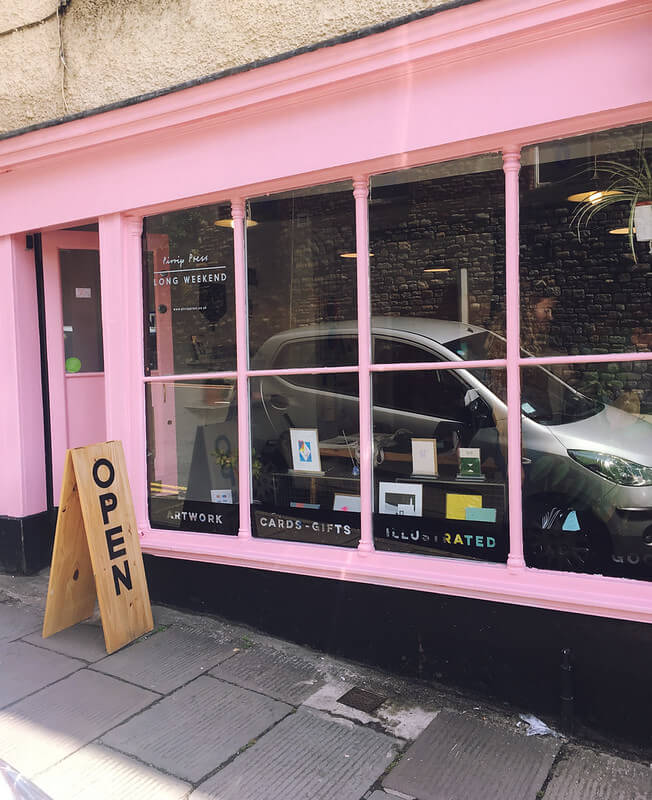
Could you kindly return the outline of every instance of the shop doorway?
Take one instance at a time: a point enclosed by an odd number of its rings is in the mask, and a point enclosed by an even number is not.
[[[51,433],[51,447],[54,505],[58,504],[66,449],[106,440],[105,397],[98,231],[90,224],[90,230],[66,230],[43,233],[42,243]]]

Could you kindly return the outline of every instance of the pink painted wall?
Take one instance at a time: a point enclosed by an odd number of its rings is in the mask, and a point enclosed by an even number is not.
[[[0,237],[0,273],[3,289],[0,293],[0,361],[2,372],[0,389],[0,515],[22,517],[43,511],[46,507],[44,435],[40,366],[40,353],[34,253],[25,248],[25,235],[11,237]]]

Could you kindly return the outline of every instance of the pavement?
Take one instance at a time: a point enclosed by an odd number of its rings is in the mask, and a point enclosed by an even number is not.
[[[0,575],[0,756],[54,800],[135,798],[142,800],[389,800],[396,797],[423,800],[652,800],[652,764],[645,757],[625,758],[558,735],[543,726],[544,734],[530,735],[539,723],[428,684],[407,681],[324,655],[220,620],[154,605],[155,630],[108,657],[98,616],[44,640],[40,635],[48,579],[46,572],[31,578]]]

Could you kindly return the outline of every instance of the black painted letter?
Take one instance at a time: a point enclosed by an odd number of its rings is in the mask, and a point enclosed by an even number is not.
[[[108,488],[113,483],[115,476],[115,471],[111,462],[105,458],[100,458],[95,463],[92,470],[93,479],[98,487],[103,488]],[[100,480],[98,473],[100,466],[105,466],[109,471],[109,476],[106,481]]]
[[[120,582],[124,585],[126,589],[131,590],[132,588],[132,583],[130,575],[129,563],[126,559],[124,562],[124,574],[122,573],[117,565],[113,565],[112,568],[116,596],[120,596]]]
[[[99,499],[102,515],[104,525],[107,525],[109,521],[108,516],[109,512],[114,510],[117,505],[117,496],[113,493],[105,493],[100,495],[99,494]]]
[[[115,535],[122,532],[122,528],[119,524],[118,526],[105,530],[105,535],[110,559],[114,559],[126,555],[126,548],[116,549],[117,546],[124,544],[124,537],[114,538]]]

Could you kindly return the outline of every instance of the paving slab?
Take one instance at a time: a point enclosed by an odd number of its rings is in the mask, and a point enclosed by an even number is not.
[[[0,757],[29,778],[48,768],[142,709],[158,698],[156,694],[104,675],[83,669],[43,689],[0,712]]]
[[[650,800],[652,796],[652,765],[639,764],[613,756],[596,752],[579,746],[568,747],[567,757],[559,761],[544,795],[544,800]]]
[[[103,737],[101,742],[190,781],[197,782],[231,757],[247,744],[292,711],[291,706],[207,676],[201,676]]]
[[[255,646],[241,652],[214,668],[210,674],[249,689],[255,690],[293,705],[298,705],[325,683],[317,670],[309,661],[297,655],[263,646]]]
[[[43,617],[42,613],[34,609],[19,605],[10,605],[4,603],[0,605],[0,644],[17,639],[41,629],[43,622]]]
[[[24,637],[25,641],[40,647],[89,662],[95,662],[107,656],[103,632],[100,626],[90,623],[80,623],[44,639],[40,632]]]
[[[34,782],[54,800],[115,800],[119,798],[136,798],[140,800],[181,800],[186,797],[191,787],[178,779],[164,774],[125,755],[92,743],[78,751],[36,777]]]
[[[449,800],[453,798],[481,798],[485,800],[535,800],[545,780],[560,746],[560,742],[552,737],[526,736],[507,727],[478,718],[443,710],[408,749],[399,763],[382,781],[383,788],[423,800]]]
[[[191,800],[262,800],[316,800],[358,800],[373,784],[392,761],[398,750],[397,742],[389,737],[346,720],[331,718],[324,714],[303,707],[277,725],[225,767],[206,780],[191,794]]]
[[[169,628],[143,638],[116,653],[109,656],[94,665],[94,669],[116,676],[158,692],[167,693],[186,683],[209,670],[220,662],[232,656],[237,646],[236,642],[229,640],[222,640],[181,629]]]
[[[85,666],[85,662],[74,659],[15,640],[0,647],[0,708],[16,701],[40,689],[61,679]]]

